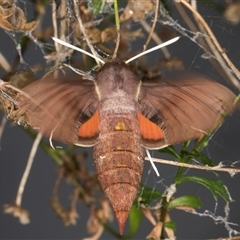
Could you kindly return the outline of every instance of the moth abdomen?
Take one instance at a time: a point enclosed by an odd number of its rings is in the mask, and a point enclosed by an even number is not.
[[[94,148],[94,153],[95,165],[99,181],[105,193],[112,205],[119,224],[120,233],[123,233],[125,222],[127,218],[133,202],[138,192],[142,174],[145,154],[145,150],[140,144],[140,132],[137,118],[137,114],[130,113],[128,114],[124,114],[124,117],[119,117],[109,116],[100,121],[100,131],[98,144]]]

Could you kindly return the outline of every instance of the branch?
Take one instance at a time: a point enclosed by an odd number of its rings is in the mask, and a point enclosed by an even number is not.
[[[96,60],[97,63],[100,67],[100,64],[98,60],[97,61],[97,56],[96,52],[93,47],[93,45],[92,45],[88,36],[83,25],[80,15],[79,9],[77,3],[79,1],[75,0],[74,1],[75,11],[76,17],[80,27],[81,32],[82,31],[85,41],[86,39],[87,44],[91,51],[94,56],[96,56],[95,60]]]
[[[184,167],[194,169],[209,171],[227,172],[233,177],[236,173],[240,173],[240,169],[230,168],[224,168],[222,164],[220,163],[219,165],[212,167],[211,167],[207,165],[204,166],[192,164],[177,162],[175,162],[171,160],[160,159],[156,158],[152,158],[153,162],[161,163],[169,165],[172,165],[180,167]],[[145,157],[145,160],[149,161],[151,160],[147,157]]]
[[[154,31],[156,24],[158,16],[159,4],[159,0],[155,0],[156,3],[155,12],[153,23],[147,39],[143,47],[143,52],[146,50],[149,43],[152,37],[152,35]]]
[[[40,142],[42,137],[42,134],[38,133],[37,137],[36,137],[31,150],[28,160],[27,165],[21,180],[18,190],[15,203],[18,207],[19,206],[21,205],[22,197],[26,182],[29,175],[29,173],[31,169],[34,158]]]
[[[240,79],[240,73],[239,71],[231,61],[228,57],[226,53],[220,45],[218,41],[210,28],[206,22],[198,12],[185,0],[178,0],[176,1],[180,2],[186,6],[195,16],[205,29],[207,33],[212,41],[217,50],[225,61],[226,61],[227,64],[231,69],[234,73],[237,78]],[[240,85],[238,80],[237,82],[236,80],[231,78],[232,81],[235,86],[239,89],[240,89]]]

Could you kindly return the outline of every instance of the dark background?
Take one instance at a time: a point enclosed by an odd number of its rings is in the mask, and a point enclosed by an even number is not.
[[[80,217],[76,226],[64,227],[64,225],[57,217],[50,205],[50,199],[56,178],[56,165],[51,160],[49,156],[39,148],[27,183],[22,202],[22,206],[30,212],[31,223],[27,225],[22,225],[13,217],[0,212],[0,239],[77,239],[89,236],[86,229],[86,223],[89,213],[84,204],[79,204],[78,208]],[[14,202],[18,186],[26,164],[33,140],[22,128],[14,125],[9,120],[1,140],[0,163],[0,205]],[[205,152],[213,161],[217,165],[220,161],[229,166],[240,159],[239,135],[240,125],[240,117],[238,111],[231,116],[227,118],[225,122],[210,140]],[[197,239],[227,237],[228,233],[223,224],[215,224],[211,218],[198,216],[178,210],[170,212],[173,221],[177,222],[177,229],[176,236],[180,239]],[[199,3],[199,10],[211,27],[220,43],[226,50],[228,55],[234,64],[239,68],[240,46],[240,25],[234,26],[225,21],[219,13],[208,5]],[[180,57],[184,61],[185,67],[185,72],[198,72],[223,83],[234,90],[216,71],[209,62],[201,57],[203,51],[187,38],[183,37],[176,43],[168,47],[172,55]],[[186,170],[186,172],[191,171],[191,175],[199,175],[222,180],[228,188],[234,202],[230,204],[229,222],[240,224],[240,213],[239,174],[232,177],[227,173],[219,173],[217,177],[211,173],[194,170]],[[150,187],[156,188],[162,191],[171,184],[177,171],[177,167],[156,164],[161,177],[157,178],[152,170],[149,174],[150,164],[146,161],[143,182]],[[195,194],[201,198],[203,205],[199,212],[207,210],[213,212],[216,204],[210,192],[199,185],[191,183],[185,183],[180,186],[176,195]],[[4,30],[0,29],[0,51],[8,60],[11,65],[17,54],[16,47],[10,36]],[[32,43],[29,49],[24,56],[24,60],[31,66],[44,60],[38,46]],[[153,227],[145,218],[135,239],[144,239]],[[64,183],[61,187],[60,199],[63,204],[67,204],[71,186]],[[224,216],[224,203],[222,199],[218,199],[217,215]],[[150,54],[146,57],[151,62],[154,57],[161,59],[162,53],[159,49],[158,53]],[[105,232],[100,239],[111,239],[112,235]],[[163,158],[166,156],[150,151],[153,157]],[[89,166],[93,165],[91,150],[89,150]],[[28,66],[19,64],[19,71]],[[181,24],[182,19],[177,19],[178,15],[172,15]],[[240,231],[239,225],[232,228]],[[225,7],[225,1],[218,2]],[[1,77],[5,76],[1,68]],[[112,224],[117,228],[115,220]],[[31,3],[25,5],[31,8]],[[46,18],[46,24],[51,19]],[[51,16],[50,6],[48,11]],[[167,70],[162,73],[167,75]],[[239,164],[235,163],[238,169]]]

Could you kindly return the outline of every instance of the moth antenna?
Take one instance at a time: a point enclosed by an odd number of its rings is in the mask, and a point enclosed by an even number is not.
[[[147,157],[148,157],[151,164],[157,176],[159,177],[160,175],[156,167],[156,166],[153,161],[149,151],[147,148],[146,151]]]
[[[54,37],[51,38],[56,42],[58,42],[58,43],[70,48],[83,53],[95,59],[96,60],[97,60],[103,64],[105,64],[105,62],[101,59],[86,51],[73,45],[59,39]]]
[[[159,45],[145,51],[139,54],[138,54],[135,56],[124,62],[127,64],[132,61],[142,56],[158,49],[162,48],[171,44],[179,40],[180,37],[176,37],[163,43]]]

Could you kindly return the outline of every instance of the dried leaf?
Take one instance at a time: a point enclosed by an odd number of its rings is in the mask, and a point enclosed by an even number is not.
[[[43,29],[38,28],[34,30],[33,35],[35,38],[40,39],[40,38],[47,39],[51,38],[53,35],[53,28],[51,27],[47,27]]]
[[[175,239],[175,237],[174,230],[170,228],[164,226],[164,229],[169,239]],[[170,222],[171,222],[171,219],[169,214],[167,213],[164,220],[165,223]]]
[[[152,224],[153,225],[155,226],[157,223],[152,214],[150,210],[151,209],[145,208],[142,209],[144,216],[145,214],[145,216]]]
[[[34,30],[38,24],[38,21],[33,20],[35,21],[28,22],[24,13],[21,9],[15,5],[13,1],[0,0],[0,27],[6,30],[10,31],[14,31],[29,32]]]
[[[233,3],[229,4],[224,13],[224,18],[231,23],[231,24],[236,25],[240,23],[240,2],[235,2],[237,3]]]
[[[45,11],[45,7],[42,0],[35,0],[35,2],[34,7],[37,12],[42,15],[45,14],[46,10]]]
[[[96,213],[98,218],[99,219],[104,223],[108,221],[112,221],[113,217],[111,208],[109,204],[109,201],[104,199],[100,201],[101,206],[97,211]]]
[[[101,224],[100,227],[99,227],[97,232],[96,230],[96,232],[93,236],[86,238],[82,239],[85,240],[98,240],[101,236],[103,232],[104,228]]]
[[[99,208],[95,209],[93,208],[90,216],[87,223],[87,228],[89,232],[94,234],[97,235],[103,227],[103,225],[102,224],[107,222],[108,221],[112,221],[113,217],[111,207],[110,209],[109,201],[107,200],[99,200],[101,205]]]
[[[51,204],[57,215],[60,219],[64,222],[65,226],[74,225],[76,225],[77,221],[77,220],[79,217],[78,213],[76,212],[75,208],[73,208],[67,209],[62,206],[59,201],[57,196],[54,196],[51,202]]]
[[[160,67],[164,67],[164,70],[166,67],[169,71],[180,70],[184,70],[184,65],[182,60],[176,57],[174,57],[170,59],[163,59],[159,61],[158,62]]]
[[[116,39],[117,35],[116,28],[114,27],[109,27],[111,28],[106,28],[105,30],[101,32],[101,41],[104,42],[108,42],[112,40]]]
[[[48,64],[49,62],[58,60],[58,62],[63,62],[67,59],[66,58],[70,57],[73,52],[73,49],[69,48],[62,47],[62,51],[60,52],[53,52],[49,54],[44,56],[44,57],[47,61]]]
[[[88,36],[92,43],[93,44],[94,44],[98,43],[102,41],[101,38],[101,31],[98,29],[94,27],[86,29],[86,32]],[[82,38],[82,33],[81,36]]]
[[[34,77],[33,72],[25,71],[19,71],[13,74],[13,75],[9,77],[9,83],[14,86],[20,89],[24,87],[33,82]]]
[[[145,19],[147,14],[150,14],[155,8],[155,1],[150,0],[148,1],[141,1],[129,0],[127,5],[124,11],[120,17],[120,21],[125,21],[130,19],[131,17],[132,19],[132,20],[136,21]]]
[[[24,114],[24,112],[21,108],[20,110],[17,103],[15,100],[21,91],[11,85],[7,82],[0,80],[0,100],[2,104],[8,118],[10,118],[15,122],[16,122],[20,125],[27,127],[28,125],[25,119]]]
[[[133,41],[137,38],[141,38],[145,36],[144,35],[142,31],[142,29],[132,30],[130,31],[123,29],[121,31],[121,37],[125,39],[127,39]],[[116,33],[116,30],[115,31]]]
[[[29,212],[25,209],[24,209],[20,206],[15,205],[17,204],[5,204],[4,206],[3,204],[3,209],[4,213],[11,214],[15,217],[18,218],[19,218],[20,223],[26,225],[24,224],[28,224],[30,223]]]
[[[86,29],[86,32],[89,38],[93,44],[99,43],[103,43],[108,42],[115,40],[117,35],[116,28],[114,27],[105,28],[105,29],[100,31],[98,28],[93,27],[91,28]],[[124,30],[124,29],[120,31],[122,38],[124,38],[132,41],[136,38],[141,37],[143,37],[143,34],[141,29],[138,29],[134,31],[130,30],[132,31]],[[82,37],[81,33],[80,36]]]
[[[158,222],[152,230],[147,236],[146,238],[148,239],[150,238],[156,240],[160,240],[161,232],[162,232],[163,224],[162,222]]]
[[[87,222],[87,228],[88,232],[92,234],[96,234],[102,226],[99,221],[97,217],[96,218],[96,213],[93,211],[92,211],[90,216]]]

